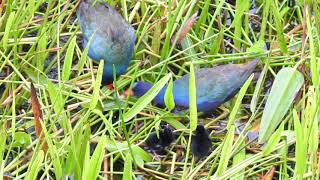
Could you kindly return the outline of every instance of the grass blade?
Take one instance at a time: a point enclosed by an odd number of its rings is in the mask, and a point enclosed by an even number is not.
[[[268,66],[266,63],[260,75],[256,84],[255,89],[253,94],[252,99],[250,103],[250,110],[252,113],[256,110],[257,102],[258,104],[258,99],[260,95],[262,90],[262,86],[264,81],[266,77],[266,74]]]
[[[125,161],[123,173],[123,178],[121,179],[126,180],[132,180],[132,158],[130,153],[127,153]]]
[[[69,80],[69,79],[71,72],[71,66],[72,64],[74,51],[76,43],[76,36],[74,36],[69,44],[68,49],[67,47],[66,55],[64,61],[62,72],[62,80],[65,81]]]
[[[197,110],[196,93],[196,84],[194,68],[193,64],[191,62],[190,67],[189,85],[189,99],[190,117],[190,128],[193,132],[196,129],[197,125],[197,120],[198,122],[197,115]]]
[[[243,98],[249,86],[250,85],[253,78],[253,76],[254,78],[253,73],[246,81],[240,90],[234,106],[229,116],[228,124],[227,125],[227,129],[231,129],[230,128],[234,123],[236,115],[239,109]]]
[[[5,25],[5,30],[4,34],[2,38],[2,45],[5,51],[7,49],[8,45],[8,40],[10,36],[10,31],[14,30],[12,29],[12,25],[13,25],[15,18],[14,20],[15,16],[15,12],[11,12],[8,19],[7,20],[6,27]]]
[[[99,92],[100,90],[101,83],[103,71],[104,65],[104,61],[100,61],[98,69],[97,75],[94,85],[93,89],[94,88],[92,96],[92,98],[89,109],[92,110],[95,108],[100,98]]]
[[[174,109],[175,105],[174,99],[172,91],[173,87],[173,82],[172,78],[171,78],[167,87],[166,90],[165,94],[164,99],[165,104],[169,111],[172,111]]]
[[[96,148],[89,162],[90,166],[86,169],[84,169],[85,173],[84,171],[82,178],[83,180],[92,179],[97,179],[99,173],[101,168],[102,160],[103,162],[103,157],[105,152],[106,138],[107,137],[103,136],[99,138],[97,147]]]
[[[221,177],[223,175],[227,168],[230,157],[231,157],[232,147],[234,137],[235,127],[232,125],[228,131],[226,138],[225,138],[221,152],[220,159],[217,171],[216,172],[215,177]]]
[[[280,48],[283,53],[287,53],[288,51],[288,49],[285,40],[283,30],[283,26],[281,20],[281,18],[278,7],[278,2],[277,0],[273,0],[273,3],[271,3],[272,10],[275,23],[277,34],[277,38]]]
[[[239,0],[237,1],[236,2],[236,10],[234,20],[232,24],[232,25],[235,29],[234,30],[234,43],[236,48],[240,50],[241,48],[241,41],[238,41],[241,39],[242,31],[242,27],[248,25],[243,25],[243,21],[245,13],[247,13],[248,10],[250,5],[248,0]]]
[[[39,152],[34,152],[33,154],[34,158],[30,165],[29,166],[29,170],[28,168],[27,174],[25,178],[27,180],[33,180],[38,178],[36,178],[38,174],[38,173],[40,170],[40,168],[42,164],[44,157],[44,153],[41,149]]]
[[[293,113],[294,124],[296,139],[296,145],[295,156],[296,160],[295,169],[295,177],[298,179],[303,179],[303,176],[306,168],[307,156],[307,145],[304,139],[305,139],[305,135],[303,131],[303,128],[300,122],[299,118],[295,109],[294,108]]]
[[[147,106],[161,90],[169,80],[171,77],[172,75],[170,74],[172,73],[168,74],[158,81],[150,90],[137,100],[137,102],[133,105],[131,109],[123,115],[125,122],[129,121],[131,119]]]
[[[265,156],[271,153],[271,151],[272,153],[274,148],[278,143],[280,139],[282,131],[283,133],[284,127],[284,123],[281,123],[281,124],[277,131],[274,133],[272,135],[269,139],[267,145],[264,147],[262,152],[264,156]]]

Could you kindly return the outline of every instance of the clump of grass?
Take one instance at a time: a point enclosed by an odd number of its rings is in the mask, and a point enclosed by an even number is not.
[[[319,3],[315,0],[305,2],[288,0],[280,1],[273,0],[259,1],[211,1],[207,0],[171,1],[109,1],[135,27],[137,38],[133,58],[126,74],[116,79],[116,87],[113,91],[100,87],[102,64],[94,64],[87,56],[87,49],[81,49],[81,35],[75,14],[79,1],[31,0],[8,0],[0,2],[0,158],[0,177],[39,179],[72,176],[76,179],[105,178],[113,179],[120,178],[129,179],[140,177],[148,179],[197,179],[203,177],[210,177],[214,179],[240,179],[264,177],[270,176],[279,179],[296,178],[319,179],[318,130],[320,93],[319,74],[320,20]],[[150,102],[159,90],[167,83],[194,69],[211,66],[218,64],[241,63],[251,59],[260,59],[260,64],[237,96],[214,111],[210,117],[203,118],[192,108],[190,116],[186,113],[177,115],[171,112],[174,106],[169,91],[167,95],[167,107],[161,108],[155,106]],[[160,161],[153,159],[151,154],[144,150],[144,141],[150,132],[158,128],[161,122],[169,123],[175,130],[177,135],[175,143],[166,150]],[[196,122],[202,122],[210,130],[214,148],[208,157],[198,160],[194,159],[190,151],[191,130],[195,127]],[[136,80],[148,81],[157,85],[143,98],[116,98]],[[34,127],[34,118],[30,98],[30,80],[33,80],[42,114],[41,125],[44,139],[37,138]],[[285,69],[304,78],[291,78],[288,82],[281,72]],[[259,129],[270,127],[274,129],[265,133],[260,129],[260,145],[257,138]],[[41,147],[44,141],[49,148],[46,154]],[[278,88],[272,86],[276,78],[280,81]],[[195,13],[199,14],[196,22],[192,23],[192,18]],[[292,90],[294,84],[298,84],[303,87]],[[288,87],[289,91],[283,91],[281,85]]]

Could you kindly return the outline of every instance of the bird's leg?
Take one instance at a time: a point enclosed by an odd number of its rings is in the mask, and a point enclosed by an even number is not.
[[[157,154],[155,150],[151,150],[152,156],[153,154],[153,159],[157,161],[160,161],[161,156]]]

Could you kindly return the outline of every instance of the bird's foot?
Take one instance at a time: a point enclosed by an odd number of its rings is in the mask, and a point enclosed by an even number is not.
[[[153,156],[153,160],[160,161],[161,157],[160,155],[155,152],[157,151],[151,150]]]

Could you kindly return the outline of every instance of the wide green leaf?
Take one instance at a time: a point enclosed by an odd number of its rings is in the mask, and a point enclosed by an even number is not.
[[[259,142],[262,143],[266,141],[271,135],[275,130],[287,112],[294,99],[296,94],[304,83],[304,79],[302,74],[294,68],[284,68],[277,74],[272,86],[269,97],[268,97],[262,117],[259,134]]]
[[[14,139],[13,143],[13,147],[25,147],[25,146],[30,144],[31,142],[31,135],[25,132],[16,132],[13,141]]]

